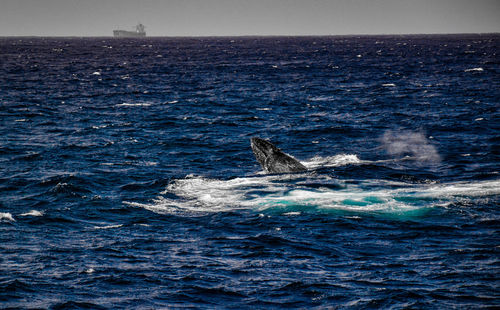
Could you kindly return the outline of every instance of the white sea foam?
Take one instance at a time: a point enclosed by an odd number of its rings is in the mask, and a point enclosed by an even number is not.
[[[160,194],[164,195],[173,194],[179,198],[173,199],[161,196],[156,199],[150,204],[143,204],[131,202],[124,202],[131,206],[144,208],[153,212],[160,213],[197,212],[217,212],[252,208],[261,193],[271,193],[285,191],[287,188],[286,184],[278,181],[288,179],[288,175],[276,175],[260,177],[249,177],[237,178],[229,180],[221,180],[192,176],[177,180],[167,186],[166,190]]]
[[[283,215],[290,216],[294,216],[299,215],[302,213],[300,212],[292,212],[294,211],[290,212],[283,213]]]
[[[133,106],[138,107],[144,107],[151,106],[151,104],[149,103],[122,103],[120,104],[115,105],[118,106],[126,106],[135,107]]]
[[[449,198],[456,197],[485,197],[500,194],[500,180],[487,180],[489,181],[471,182],[460,182],[445,184],[438,184],[434,185],[424,188],[414,194],[417,197]]]
[[[347,165],[352,164],[359,164],[363,162],[357,157],[359,156],[352,154],[338,154],[340,155],[330,156],[324,157],[316,156],[308,160],[301,162],[309,169],[316,169],[322,167],[335,167]]]
[[[365,212],[402,213],[438,206],[445,206],[457,201],[500,194],[500,180],[473,182],[460,182],[444,184],[407,184],[400,182],[390,182],[379,180],[368,180],[364,182],[339,182],[337,188],[332,188],[328,186],[311,186],[307,184],[332,184],[332,178],[326,175],[318,175],[314,173],[307,173],[284,175],[269,175],[237,178],[228,180],[220,180],[194,176],[190,176],[175,181],[168,186],[161,196],[149,203],[123,202],[130,206],[143,208],[159,214],[185,214],[192,215],[216,212],[234,211],[240,209],[249,209],[259,212],[266,210],[281,210],[281,214],[288,215],[299,215],[303,212],[313,211],[344,210],[354,212]]]
[[[97,126],[92,126],[92,129],[100,129],[108,127],[110,125],[101,125]]]
[[[118,224],[116,225],[112,225],[98,226],[94,226],[94,229],[108,229],[119,228],[123,226],[123,224]]]
[[[335,97],[333,96],[318,96],[316,97],[312,97],[308,98],[309,101],[318,102],[334,101],[335,99]]]
[[[35,217],[43,216],[43,212],[35,210],[32,210],[26,213],[21,214],[18,216],[37,216]]]
[[[0,212],[0,221],[13,221],[11,222],[15,221],[15,220],[12,215],[11,213],[6,213]]]
[[[441,205],[447,205],[456,201],[460,198],[485,197],[500,194],[500,180],[488,181],[468,183],[464,182],[447,184],[425,185],[411,186],[395,189],[371,189],[364,186],[348,186],[344,189],[337,190],[325,189],[314,190],[308,189],[295,189],[288,192],[282,196],[268,197],[264,205],[271,207],[282,206],[282,207],[299,206],[307,206],[319,209],[332,209],[363,212],[406,212]]]
[[[395,87],[396,85],[392,83],[386,83],[381,85],[384,87]]]
[[[472,68],[463,70],[466,72],[480,72],[484,71],[484,69],[480,67],[476,67],[478,68]]]

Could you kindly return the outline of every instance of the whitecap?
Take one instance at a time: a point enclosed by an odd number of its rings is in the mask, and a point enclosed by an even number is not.
[[[288,216],[292,216],[301,215],[301,212],[297,212],[293,211],[291,212],[282,213],[284,214],[282,215]]]
[[[97,71],[96,71],[91,74],[93,75],[101,75],[101,73]]]
[[[496,195],[500,194],[500,180],[487,180],[489,181],[471,182],[460,182],[444,184],[440,184],[428,187],[423,189],[416,193],[416,197],[434,197],[438,198],[463,197],[472,197],[489,196]]]
[[[98,126],[92,126],[92,129],[100,129],[108,127],[110,125],[102,125]]]
[[[152,105],[149,103],[120,103],[122,104],[118,104],[115,106],[119,106],[136,107],[147,107]]]
[[[335,98],[332,96],[319,96],[315,97],[311,97],[307,99],[310,101],[317,102],[334,101]]]
[[[0,221],[15,221],[15,220],[12,215],[11,213],[6,213],[0,212]]]
[[[37,216],[35,217],[43,216],[44,214],[43,212],[35,210],[32,210],[26,213],[21,214],[18,216]]]
[[[484,71],[484,69],[480,67],[475,68],[467,69],[463,70],[466,72],[480,72]]]
[[[94,229],[108,229],[119,228],[123,226],[123,224],[118,224],[116,225],[112,225],[98,226],[94,226]]]
[[[384,87],[395,87],[396,85],[392,83],[386,83],[381,85]]]

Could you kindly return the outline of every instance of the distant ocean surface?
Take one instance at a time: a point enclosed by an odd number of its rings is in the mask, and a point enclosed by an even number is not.
[[[266,308],[433,309],[500,308],[500,34],[484,35],[182,38],[115,39],[109,38],[0,38],[0,308],[102,309],[199,308],[259,309]],[[265,137],[309,168],[305,173],[264,175],[250,148],[250,137]]]

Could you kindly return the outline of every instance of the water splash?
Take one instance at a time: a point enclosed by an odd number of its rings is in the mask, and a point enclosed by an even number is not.
[[[431,144],[422,132],[404,131],[399,131],[387,130],[380,139],[386,152],[390,155],[398,157],[409,156],[417,161],[417,162],[422,164],[427,163],[438,164],[441,162],[441,158],[435,146]]]
[[[277,211],[287,214],[291,212],[336,212],[341,211],[365,213],[406,214],[439,206],[445,206],[461,200],[500,194],[500,180],[476,182],[460,182],[444,184],[408,184],[400,182],[391,182],[380,180],[368,180],[363,182],[339,181],[328,176],[309,173],[300,174],[245,177],[226,180],[211,179],[198,176],[190,176],[172,182],[161,195],[151,203],[144,204],[132,202],[124,202],[130,206],[139,207],[161,214],[193,214],[234,211],[241,209],[250,209],[259,212],[266,210]],[[318,188],[317,184],[325,184]]]

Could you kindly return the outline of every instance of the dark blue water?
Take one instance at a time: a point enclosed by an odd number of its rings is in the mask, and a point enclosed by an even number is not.
[[[217,38],[84,39],[78,38],[0,38],[0,308],[106,309],[127,308],[322,308],[339,306],[349,308],[475,308],[500,306],[500,82],[499,35]],[[305,174],[264,175],[251,151],[249,138],[254,136],[265,137],[309,167]]]

